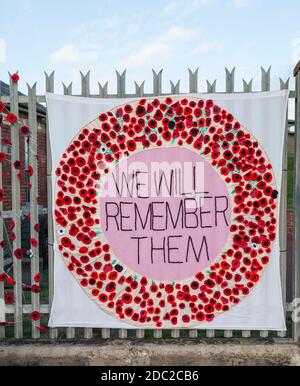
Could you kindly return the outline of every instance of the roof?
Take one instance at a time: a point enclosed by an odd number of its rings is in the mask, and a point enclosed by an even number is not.
[[[0,96],[9,96],[10,94],[10,89],[9,85],[4,82],[0,80]],[[46,107],[40,104],[37,104],[37,111],[38,115],[46,116],[46,111],[47,111]],[[28,106],[25,104],[20,104],[20,109],[24,112],[26,113],[28,110]],[[26,95],[20,92],[18,93],[21,97],[22,96]]]
[[[3,96],[9,96],[9,85],[5,83],[0,80],[0,95]]]

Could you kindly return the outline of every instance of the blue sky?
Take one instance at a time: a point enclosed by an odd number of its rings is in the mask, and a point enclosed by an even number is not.
[[[151,69],[159,70],[164,69],[163,85],[166,92],[170,90],[169,81],[177,82],[180,78],[182,91],[187,90],[188,78],[187,68],[195,69],[199,66],[199,84],[201,90],[205,90],[205,79],[212,81],[217,78],[219,92],[224,87],[225,67],[237,66],[236,75],[237,88],[241,88],[241,78],[248,80],[254,77],[254,87],[258,88],[260,79],[260,64],[266,68],[272,65],[272,76],[273,88],[278,88],[278,75],[284,79],[292,75],[292,70],[296,62],[300,57],[300,0],[287,0],[283,2],[276,0],[156,0],[148,1],[126,0],[45,1],[29,0],[11,0],[7,2],[2,1],[0,29],[0,77],[7,81],[7,72],[19,70],[21,77],[20,88],[25,89],[26,82],[32,83],[38,80],[38,91],[44,91],[43,71],[56,71],[56,92],[62,92],[61,82],[69,83],[74,80],[74,90],[78,92],[79,82],[79,70],[86,71],[91,68],[92,90],[97,92],[97,82],[109,81],[109,92],[115,92],[115,69],[122,71],[127,67],[127,78],[128,90],[134,90],[133,80],[140,82],[146,80],[145,91],[151,91],[152,83]]]

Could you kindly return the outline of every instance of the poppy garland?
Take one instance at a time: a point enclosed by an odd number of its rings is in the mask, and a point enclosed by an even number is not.
[[[84,128],[75,138],[62,156],[59,166],[56,171],[55,212],[56,233],[59,250],[69,270],[89,297],[104,311],[125,322],[143,328],[195,328],[202,322],[212,322],[216,316],[228,311],[248,295],[260,279],[269,261],[272,246],[276,237],[278,196],[273,170],[266,154],[258,142],[234,117],[212,101],[195,98],[166,97],[168,98],[143,99],[124,105],[104,114]],[[116,257],[101,228],[100,213],[100,187],[107,175],[123,160],[146,149],[155,149],[165,147],[184,147],[197,153],[208,162],[225,182],[230,196],[232,214],[228,240],[221,252],[209,267],[186,280],[175,282],[157,281],[134,272]]]

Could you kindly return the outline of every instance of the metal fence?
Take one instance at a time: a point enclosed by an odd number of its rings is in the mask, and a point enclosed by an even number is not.
[[[12,322],[0,326],[0,339],[7,339],[9,327],[13,331],[12,336],[17,339],[28,338],[24,332],[25,321],[31,324],[31,332],[30,336],[34,339],[49,337],[55,339],[62,337],[73,339],[78,336],[79,330],[85,339],[100,337],[107,339],[114,335],[109,329],[78,329],[73,328],[59,329],[50,329],[48,333],[40,329],[40,321],[33,321],[28,317],[33,311],[37,311],[43,315],[48,315],[53,297],[54,276],[53,271],[53,231],[52,204],[52,191],[51,178],[52,170],[49,140],[49,135],[47,141],[47,179],[48,201],[48,278],[49,295],[47,304],[40,302],[40,293],[31,292],[31,304],[23,304],[22,261],[13,255],[14,305],[5,304],[4,297],[5,291],[4,282],[0,280],[0,320],[7,320]],[[45,103],[45,95],[36,95],[36,84],[28,88],[28,96],[19,95],[18,84],[10,80],[10,96],[0,97],[1,102],[9,104],[11,112],[18,117],[20,104],[28,105],[28,125],[30,129],[30,142],[29,163],[36,172],[30,178],[30,237],[37,236],[36,225],[39,221],[39,216],[37,200],[38,193],[37,144],[37,103]],[[99,84],[99,92],[96,96],[90,94],[90,71],[86,74],[81,73],[81,96],[99,98],[122,98],[149,97],[174,94],[180,94],[180,82],[175,83],[170,82],[170,92],[163,93],[162,82],[163,71],[157,72],[153,71],[153,91],[150,95],[144,92],[145,81],[140,85],[135,82],[136,94],[126,94],[126,70],[121,75],[117,70],[117,93],[112,95],[108,94],[108,83],[103,85]],[[12,242],[12,251],[21,248],[20,181],[14,168],[14,163],[20,159],[19,128],[19,122],[10,124],[11,133],[12,203],[12,218],[15,236]],[[288,123],[295,124],[296,149],[295,156],[295,215],[295,251],[300,251],[300,205],[296,205],[300,200],[300,151],[296,151],[300,146],[300,62],[295,70],[296,87],[288,96],[296,102],[295,123],[293,119]],[[287,147],[288,122],[287,118],[286,138],[283,164],[282,197],[280,220],[280,239],[282,290],[285,310],[287,315],[291,312],[291,305],[286,303],[286,290],[287,282],[286,267],[287,245]],[[245,331],[235,332],[231,331],[197,330],[187,331],[173,330],[165,333],[161,330],[148,331],[142,330],[136,330],[135,335],[139,339],[150,336],[156,338],[161,338],[165,336],[176,338],[187,335],[191,338],[204,337],[211,338],[222,336],[227,339],[236,336],[247,338],[258,335],[262,338],[267,338],[275,334],[268,331]],[[194,71],[189,70],[189,93],[217,93],[217,81],[211,83],[207,80],[207,90],[203,91],[198,89],[198,69]],[[300,256],[295,252],[293,265],[294,277],[294,298],[300,298]],[[40,271],[39,246],[32,246],[31,273],[31,284]],[[267,70],[261,68],[261,90],[256,91],[271,91],[271,67]],[[235,68],[230,72],[226,67],[226,93],[235,93]],[[54,92],[54,72],[49,75],[45,72],[45,92]],[[292,336],[295,341],[300,342],[300,322],[291,322],[293,332]],[[243,79],[243,92],[253,92],[253,79],[248,82]],[[0,248],[0,274],[4,272],[4,257],[3,248]],[[72,83],[67,86],[63,83],[63,94],[72,96]],[[119,338],[124,339],[131,335],[133,331],[121,330],[118,333]],[[279,78],[280,89],[289,89],[289,79],[285,81]],[[0,240],[3,240],[4,218],[0,216]],[[278,331],[275,336],[282,339],[287,339],[286,334]],[[2,165],[0,161],[0,190],[2,187]],[[2,214],[3,204],[0,200],[0,211]],[[0,143],[2,133],[0,124]],[[43,323],[47,323],[46,316]]]

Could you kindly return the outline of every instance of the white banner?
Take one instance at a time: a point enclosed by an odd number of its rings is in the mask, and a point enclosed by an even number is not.
[[[268,156],[273,169],[279,194],[278,201],[280,203],[280,190],[281,184],[284,135],[286,123],[286,115],[288,99],[288,91],[242,94],[236,94],[186,95],[186,98],[193,97],[202,98],[206,100],[212,99],[217,105],[234,115],[237,120],[255,137]],[[282,331],[286,330],[282,299],[280,276],[280,254],[278,231],[273,245],[270,260],[261,278],[249,295],[227,312],[219,315],[211,322],[204,322],[188,327],[200,329],[261,330],[271,330]],[[82,289],[80,285],[69,271],[58,248],[57,236],[55,236],[54,252],[55,256],[54,273],[54,296],[49,324],[50,327],[79,327],[102,328],[135,329],[140,327],[123,322],[101,309]],[[59,164],[61,157],[73,139],[83,127],[103,113],[131,101],[123,99],[98,99],[62,96],[47,93],[47,103],[52,154],[53,174],[53,192],[55,192],[55,171]],[[53,196],[54,202],[57,197]]]

